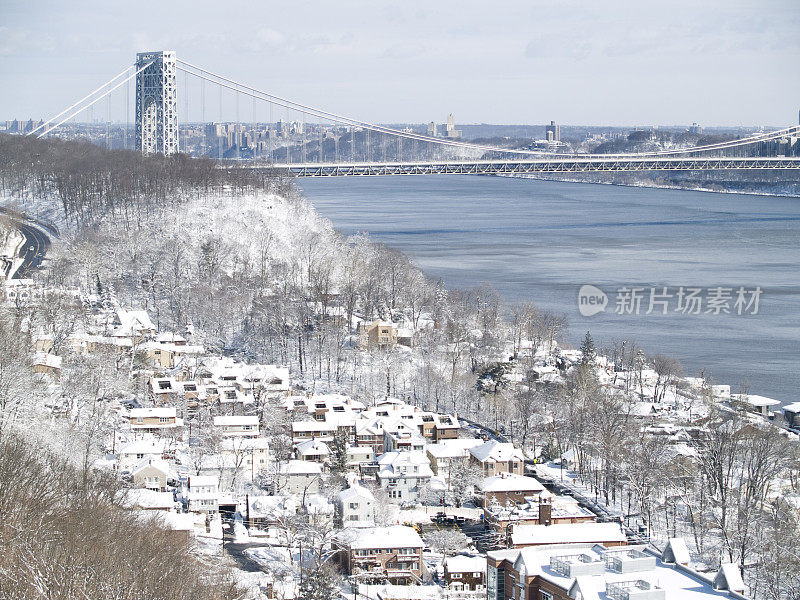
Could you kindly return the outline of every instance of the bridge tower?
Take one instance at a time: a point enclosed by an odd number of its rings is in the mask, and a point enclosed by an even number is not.
[[[177,103],[176,64],[176,54],[173,50],[137,53],[136,70],[140,69],[152,61],[150,65],[139,73],[136,78],[136,148],[145,154],[158,153],[167,155],[179,152],[179,141]]]

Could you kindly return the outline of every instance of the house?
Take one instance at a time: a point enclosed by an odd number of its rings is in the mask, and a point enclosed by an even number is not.
[[[180,365],[190,358],[197,358],[201,356],[205,353],[204,347],[199,345],[187,345],[185,339],[175,334],[167,334],[170,336],[175,336],[180,342],[174,342],[164,341],[168,338],[162,334],[154,341],[144,343],[141,347],[145,352],[147,358],[153,365],[162,369],[172,369]]]
[[[546,490],[534,498],[526,498],[526,504],[517,504],[501,505],[495,501],[484,505],[484,521],[485,525],[508,540],[510,532],[519,525],[543,525],[589,523],[596,522],[597,516],[586,508],[580,505],[577,500],[569,496],[554,496]]]
[[[235,436],[244,437],[259,437],[259,420],[257,416],[237,415],[231,415],[229,416],[215,416],[213,419],[213,426],[218,429],[223,437],[231,437]]]
[[[447,588],[457,591],[476,591],[485,589],[486,585],[486,576],[487,562],[485,556],[458,555],[457,556],[447,557],[443,563],[444,571],[444,581]]]
[[[749,394],[739,394],[732,396],[732,401],[742,406],[747,410],[755,413],[767,418],[770,416],[770,408],[780,405],[780,401],[773,399],[767,397]]]
[[[188,511],[192,512],[215,513],[219,511],[219,502],[218,477],[211,475],[192,475],[188,477],[187,491]]]
[[[111,323],[112,328],[111,337],[128,339],[134,344],[138,344],[155,336],[156,328],[146,311],[142,310],[127,310],[121,309],[116,312]]]
[[[545,491],[545,487],[535,478],[511,473],[502,472],[497,475],[484,478],[479,487],[483,497],[484,506],[488,506],[493,502],[503,505],[515,504],[519,505],[526,504],[528,498],[537,498]]]
[[[344,573],[354,576],[361,583],[390,583],[400,585],[408,585],[414,583],[421,583],[423,563],[423,542],[416,530],[410,527],[399,526],[363,528],[347,528],[334,537],[333,548],[336,553],[335,560]]]
[[[493,439],[487,441],[480,445],[470,449],[471,462],[480,467],[485,477],[490,477],[499,473],[511,473],[519,475],[524,475],[524,457],[519,449],[515,448],[512,443],[504,443]]]
[[[232,458],[236,466],[247,475],[250,481],[254,479],[269,468],[269,439],[263,438],[229,437],[221,441],[219,447],[219,455],[224,458]]]
[[[425,450],[434,473],[448,479],[451,467],[457,465],[464,465],[468,464],[470,455],[470,450],[483,444],[483,440],[472,438],[465,439],[450,439],[427,445]]]
[[[37,352],[34,359],[33,370],[36,373],[49,375],[56,378],[60,376],[62,364],[62,357],[52,354],[41,352]]]
[[[131,471],[139,465],[143,459],[156,460],[161,460],[166,448],[166,444],[160,440],[141,440],[125,446],[118,451],[118,467],[120,471]]]
[[[381,487],[385,489],[390,499],[397,503],[417,503],[421,489],[430,481],[433,474],[430,468],[430,464],[426,457],[423,453],[414,451],[400,452],[395,451],[384,454],[378,458],[378,477]]]
[[[176,399],[179,392],[179,384],[174,378],[168,377],[150,378],[150,391],[156,404],[163,404]]]
[[[699,600],[734,597],[727,592],[716,590],[712,580],[684,566],[665,563],[657,553],[643,546],[616,548],[608,548],[598,544],[569,544],[565,545],[491,551],[487,553],[487,600],[511,599],[546,600],[567,600],[597,598],[640,600]]]
[[[374,525],[375,511],[375,498],[371,491],[355,482],[354,480],[348,488],[339,492],[335,498],[336,522],[341,527],[349,527],[356,526],[361,527]]]
[[[298,443],[295,447],[295,455],[297,459],[322,463],[328,462],[330,457],[330,451],[328,447],[325,443],[318,440],[308,440]]]
[[[800,418],[798,418],[800,415],[800,402],[794,402],[783,407],[784,418],[790,427],[796,427],[800,426]]]
[[[426,442],[422,435],[411,426],[402,422],[396,421],[390,425],[386,425],[384,432],[384,452],[403,451],[410,451],[423,452],[426,445]]]
[[[169,465],[166,461],[158,459],[149,458],[145,458],[133,469],[132,474],[134,486],[138,488],[144,488],[162,492],[167,492],[167,482],[171,472]]]
[[[358,473],[363,468],[373,464],[375,458],[375,454],[370,446],[354,446],[352,445],[347,448],[347,464],[349,470]]]
[[[377,418],[362,418],[357,421],[355,425],[355,445],[359,447],[368,447],[372,449],[374,455],[379,455],[384,453],[384,430],[382,420]]]
[[[322,468],[320,464],[315,462],[299,460],[291,460],[283,464],[279,468],[280,492],[291,493],[300,495],[319,492],[322,476]]]
[[[510,547],[517,548],[546,545],[561,544],[601,544],[606,547],[623,546],[627,544],[627,537],[619,523],[612,522],[608,523],[586,522],[587,523],[540,525],[514,525],[511,529],[509,543]]]
[[[371,323],[361,323],[359,326],[360,346],[369,350],[378,349],[383,350],[393,348],[397,343],[398,330],[395,324],[391,322],[377,320]]]
[[[176,408],[172,407],[147,407],[130,409],[129,418],[131,429],[136,432],[161,433],[170,431],[183,426],[183,420],[176,417]]]

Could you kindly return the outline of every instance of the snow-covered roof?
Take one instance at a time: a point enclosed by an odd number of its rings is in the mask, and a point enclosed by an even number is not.
[[[298,454],[305,456],[310,455],[315,455],[328,456],[330,453],[328,446],[324,443],[318,440],[308,440],[298,443],[296,446]]]
[[[159,458],[154,458],[144,458],[136,465],[132,471],[133,475],[148,467],[160,470],[166,475],[170,475],[171,471],[170,464],[166,461]]]
[[[475,573],[485,573],[487,569],[487,562],[485,556],[456,555],[446,558],[444,562],[447,571],[451,573],[466,573],[470,572]]]
[[[736,395],[736,399],[756,407],[767,407],[779,405],[780,401],[770,398],[762,396],[749,394]]]
[[[318,475],[322,473],[322,468],[320,464],[315,462],[300,460],[291,460],[280,465],[280,472],[289,475]]]
[[[783,411],[786,412],[796,413],[800,413],[800,402],[795,402],[786,405],[783,407]]]
[[[518,549],[491,551],[487,553],[492,560],[507,560],[524,570],[527,577],[537,577],[563,590],[571,590],[570,598],[578,597],[578,591],[585,600],[598,600],[609,597],[607,593],[607,585],[635,580],[644,582],[652,588],[663,590],[665,599],[694,600],[707,600],[711,598],[728,598],[728,592],[715,590],[709,579],[685,567],[678,568],[674,565],[663,563],[658,556],[642,547],[632,546],[607,549],[598,544],[573,544],[557,546],[541,546]],[[628,552],[636,549],[645,557],[652,558],[652,567],[641,570],[621,573],[600,566],[597,574],[573,576],[564,571],[559,571],[551,567],[551,558],[569,563],[572,556],[583,555],[592,563],[603,565],[605,553]]]
[[[163,440],[139,440],[124,447],[119,450],[120,455],[153,454],[161,455],[164,451],[166,445]]]
[[[410,527],[399,525],[394,526],[353,529],[347,529],[337,536],[338,540],[351,549],[398,548],[423,548],[424,544],[417,531]]]
[[[546,488],[535,478],[516,474],[503,473],[490,477],[485,477],[480,486],[482,492],[541,492]]]
[[[145,407],[143,408],[137,408],[131,409],[129,414],[131,418],[176,418],[176,407]]]
[[[465,438],[461,439],[457,439],[443,440],[435,444],[431,444],[426,447],[426,451],[432,456],[436,458],[456,458],[468,456],[471,449],[481,445],[484,443],[481,439],[471,438]]]
[[[676,563],[686,565],[690,564],[691,558],[684,538],[669,538],[667,545],[662,555],[662,560],[665,562]]]
[[[565,523],[549,525],[518,525],[514,527],[511,536],[513,545],[517,546],[551,544],[582,543],[598,543],[627,542],[627,537],[618,523]]]
[[[374,501],[374,496],[370,490],[360,485],[356,484],[341,491],[337,495],[338,499],[343,502],[347,502],[354,499],[361,498],[365,499],[369,501]]]
[[[742,593],[745,589],[740,570],[737,565],[730,563],[722,563],[714,579],[714,585],[719,589],[723,589]]]
[[[192,475],[188,477],[189,488],[195,487],[218,486],[219,480],[217,476],[213,475]]]
[[[155,342],[178,343],[182,343],[186,342],[186,338],[181,335],[177,333],[171,332],[164,332],[160,334],[155,338]]]
[[[266,438],[229,437],[221,440],[220,445],[221,452],[231,452],[247,450],[265,450],[269,448],[269,440]]]
[[[174,508],[176,503],[171,492],[163,492],[147,489],[131,489],[127,491],[126,504],[133,507],[152,510],[170,510]]]
[[[40,366],[44,366],[55,369],[61,369],[63,357],[47,353],[40,352],[35,354],[35,365]]]
[[[259,424],[259,420],[257,416],[239,415],[224,415],[222,416],[217,416],[213,418],[213,423],[215,427],[238,426],[256,426]]]
[[[155,327],[146,311],[140,310],[125,310],[121,309],[117,311],[117,319],[120,324],[113,333],[114,336],[129,336],[135,333],[139,333],[143,331],[155,331]]]
[[[478,460],[482,462],[491,461],[502,462],[506,462],[510,460],[525,460],[520,450],[515,448],[513,444],[501,442],[493,439],[485,442],[479,446],[470,449],[470,453]]]

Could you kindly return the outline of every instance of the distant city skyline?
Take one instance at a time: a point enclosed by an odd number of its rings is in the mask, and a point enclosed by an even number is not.
[[[134,62],[136,51],[175,50],[181,58],[237,80],[314,106],[372,122],[441,123],[452,112],[456,123],[539,124],[634,126],[638,125],[781,126],[797,123],[800,106],[800,38],[800,5],[790,0],[693,2],[673,0],[653,5],[628,0],[545,2],[466,3],[452,2],[305,2],[254,4],[237,0],[221,3],[179,1],[164,5],[148,0],[123,10],[96,0],[78,2],[0,0],[0,119],[49,118]],[[205,120],[234,120],[230,102],[222,109],[209,107]],[[108,109],[99,103],[96,118],[112,112],[112,119],[122,118],[121,100]],[[199,119],[198,106],[190,103],[188,119]],[[243,121],[252,113],[248,100],[241,109]],[[182,121],[187,118],[184,103],[178,106]],[[274,120],[288,116],[275,112]]]

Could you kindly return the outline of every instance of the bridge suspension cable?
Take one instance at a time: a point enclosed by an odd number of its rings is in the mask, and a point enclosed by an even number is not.
[[[81,112],[91,107],[95,104],[138,75],[142,71],[151,65],[156,61],[151,61],[140,68],[112,87],[108,89],[102,94],[84,106],[78,108],[62,119],[55,125],[36,136],[40,138],[56,129],[64,123]],[[112,82],[134,67],[131,66],[109,82]],[[77,103],[72,106],[77,106],[92,95],[91,94]],[[59,116],[64,114],[71,109],[67,109],[59,114]],[[59,117],[57,116],[50,120],[50,122]],[[93,94],[96,92],[103,87],[97,89]],[[29,135],[33,134],[33,131],[28,134]]]
[[[76,102],[64,110],[48,120],[44,122],[34,129],[26,134],[29,136],[34,134],[41,129],[45,127],[66,113],[82,103],[124,75],[134,67],[130,65],[116,76],[106,82],[86,96]]]

